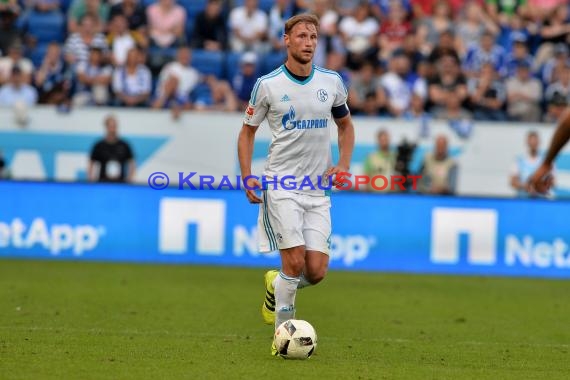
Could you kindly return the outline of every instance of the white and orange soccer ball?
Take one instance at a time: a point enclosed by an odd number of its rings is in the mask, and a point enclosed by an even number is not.
[[[317,335],[313,326],[308,321],[291,319],[284,322],[276,329],[274,336],[274,342],[279,356],[280,356],[286,359],[307,359],[314,353],[317,347]]]

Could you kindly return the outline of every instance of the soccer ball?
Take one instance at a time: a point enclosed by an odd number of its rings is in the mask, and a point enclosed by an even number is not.
[[[274,341],[278,354],[285,359],[307,359],[315,352],[317,345],[317,335],[315,329],[308,321],[291,319],[282,323],[276,330],[274,336]]]

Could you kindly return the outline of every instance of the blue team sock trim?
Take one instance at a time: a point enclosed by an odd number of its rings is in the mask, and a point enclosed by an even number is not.
[[[285,275],[281,270],[279,273],[280,277],[287,281],[295,281],[299,280],[299,277],[292,277]]]

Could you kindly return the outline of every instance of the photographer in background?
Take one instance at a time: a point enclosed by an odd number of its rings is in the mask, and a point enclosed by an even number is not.
[[[439,135],[436,139],[434,152],[426,154],[422,167],[419,173],[422,177],[420,181],[420,192],[428,194],[453,195],[456,191],[457,173],[458,169],[456,161],[449,156],[448,147],[448,141],[445,136]]]
[[[387,130],[382,129],[377,134],[378,150],[368,155],[364,163],[364,170],[366,175],[370,178],[381,175],[385,177],[389,180],[391,175],[394,174],[396,163],[396,153],[390,149],[390,137]],[[374,189],[370,183],[367,185],[367,191],[374,192],[390,192],[390,187],[389,185],[383,190]],[[375,184],[378,187],[383,187],[381,181]]]
[[[110,115],[105,118],[106,134],[104,138],[96,143],[91,152],[88,170],[88,180],[102,182],[132,182],[135,171],[135,164],[133,152],[129,144],[118,137],[117,126],[117,121],[114,116]],[[98,163],[98,173],[96,170],[95,163]]]
[[[409,167],[413,157],[416,148],[416,144],[408,142],[406,138],[404,138],[401,144],[397,148],[397,152],[395,168],[395,175],[398,175],[406,177],[406,181],[404,183],[405,192],[409,191],[414,187],[413,180],[407,176],[412,174]],[[400,191],[398,187],[394,187],[394,191]]]
[[[3,156],[3,154],[0,150],[0,180],[5,179],[9,179],[10,177],[10,173],[5,160]]]

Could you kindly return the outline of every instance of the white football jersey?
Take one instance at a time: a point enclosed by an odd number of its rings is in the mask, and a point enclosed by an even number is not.
[[[259,126],[266,117],[272,133],[272,139],[263,175],[273,178],[277,177],[279,181],[286,176],[293,176],[296,183],[296,189],[292,191],[314,195],[322,195],[326,193],[318,187],[319,181],[325,186],[329,185],[321,178],[326,170],[332,166],[331,139],[330,129],[335,126],[331,110],[334,107],[345,105],[347,100],[347,89],[338,73],[314,65],[310,75],[303,83],[292,77],[283,65],[272,72],[259,78],[255,85],[245,114],[244,123],[251,126]],[[305,178],[310,178],[310,185],[299,187]],[[272,189],[273,185],[269,184],[267,188]],[[283,188],[279,182],[279,189]]]

